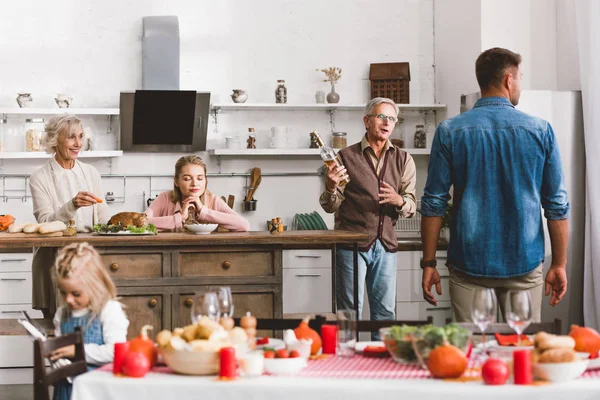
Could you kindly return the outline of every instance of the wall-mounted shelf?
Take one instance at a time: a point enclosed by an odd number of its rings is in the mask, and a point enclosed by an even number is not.
[[[34,115],[51,115],[68,113],[78,115],[119,115],[119,108],[57,108],[59,107],[51,108],[18,108],[0,108],[0,114],[4,114],[11,115],[9,114]]]
[[[0,152],[0,159],[42,159],[49,158],[52,156],[44,152]],[[86,151],[82,152],[79,158],[104,158],[119,157],[123,155],[123,151],[119,150],[115,150],[113,151]]]
[[[283,104],[261,103],[225,103],[223,104],[212,104],[210,108],[214,111],[226,110],[239,111],[269,110],[274,111],[316,111],[358,111],[363,110],[366,104],[356,104],[352,105],[342,104]],[[444,110],[448,107],[444,104],[398,104],[400,111],[423,111]]]
[[[320,155],[320,149],[286,149],[282,148],[280,149],[209,149],[208,152],[210,155],[217,156],[262,156],[316,156]],[[404,150],[412,155],[430,155],[430,148],[423,149],[409,148],[405,148]]]

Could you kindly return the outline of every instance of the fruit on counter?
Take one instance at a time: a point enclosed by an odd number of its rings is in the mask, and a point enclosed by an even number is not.
[[[290,355],[289,354],[288,350],[284,349],[280,349],[275,352],[276,358],[289,358]]]
[[[508,366],[505,362],[499,359],[490,358],[483,364],[481,373],[484,381],[486,385],[502,385],[506,383],[510,374]]]
[[[146,373],[150,370],[151,364],[147,357],[143,354],[139,352],[135,352],[129,351],[126,355],[123,362],[122,371],[126,376],[133,377],[137,378],[144,377]]]
[[[0,231],[4,231],[8,229],[10,225],[11,225],[15,222],[15,218],[11,215],[10,214],[6,214],[4,215],[0,215]]]
[[[575,351],[581,352],[585,352],[593,354],[597,354],[600,349],[600,334],[594,329],[586,327],[581,327],[577,325],[571,325],[571,329],[569,335],[571,337],[575,340]]]
[[[39,226],[38,231],[41,234],[48,234],[57,232],[61,232],[67,229],[67,227],[65,223],[61,221],[51,221],[53,222],[44,223]]]
[[[301,322],[298,327],[294,329],[294,334],[298,340],[307,339],[312,339],[311,350],[311,355],[314,355],[318,353],[322,346],[322,342],[321,338],[317,332],[311,328],[310,328],[308,324],[310,317],[306,316]]]
[[[134,353],[142,353],[149,361],[150,365],[154,365],[156,362],[156,353],[154,343],[148,336],[148,331],[154,328],[149,325],[145,325],[141,328],[140,335],[133,339],[129,341],[129,352]]]
[[[431,350],[427,363],[427,368],[433,377],[443,379],[460,377],[466,370],[468,362],[464,352],[457,347],[450,344],[444,344]]]
[[[275,355],[275,351],[271,350],[265,350],[263,354],[264,358],[275,358],[276,354]]]
[[[291,350],[289,353],[289,358],[298,358],[302,356],[298,350]]]

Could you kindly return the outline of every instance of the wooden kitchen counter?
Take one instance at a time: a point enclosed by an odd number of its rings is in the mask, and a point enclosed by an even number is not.
[[[277,234],[267,232],[223,233],[212,233],[208,235],[197,235],[189,233],[161,233],[152,236],[79,234],[71,237],[50,237],[37,234],[18,234],[0,233],[0,252],[16,248],[49,247],[59,248],[72,243],[88,242],[97,249],[107,270],[115,283],[120,298],[130,322],[128,337],[136,337],[143,325],[153,325],[155,334],[163,329],[171,329],[189,324],[196,293],[222,286],[231,286],[234,306],[234,317],[241,317],[249,311],[258,318],[283,318],[283,249],[330,249],[334,251],[337,245],[353,245],[367,239],[367,235],[341,231],[292,231]],[[333,252],[331,271],[335,274],[335,257]]]

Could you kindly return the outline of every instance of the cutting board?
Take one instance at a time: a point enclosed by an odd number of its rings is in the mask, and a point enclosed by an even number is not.
[[[30,233],[14,233],[2,232],[1,234],[0,232],[0,237],[4,237],[9,238],[7,237],[16,238],[21,238],[42,237],[58,237],[63,236],[63,232],[56,232],[48,234]]]

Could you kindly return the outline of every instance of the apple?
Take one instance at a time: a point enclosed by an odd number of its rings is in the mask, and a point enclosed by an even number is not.
[[[503,361],[499,359],[490,358],[483,364],[482,371],[482,377],[486,385],[501,385],[505,384],[508,379],[509,375],[509,369],[507,364]]]

